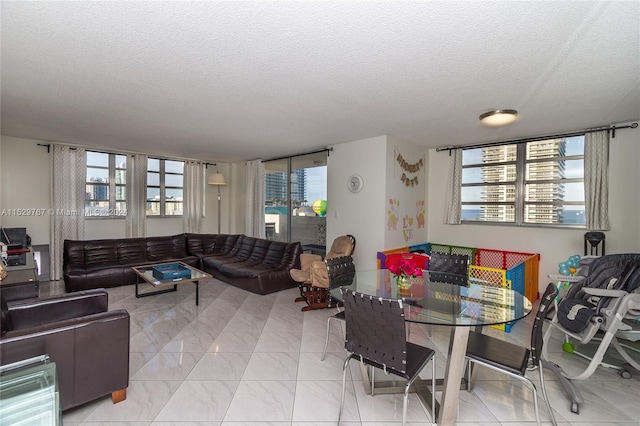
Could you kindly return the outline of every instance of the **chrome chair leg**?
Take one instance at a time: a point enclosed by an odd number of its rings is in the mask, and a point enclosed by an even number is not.
[[[325,343],[321,358],[321,361],[324,361],[325,357],[329,339],[330,335],[330,329],[331,321],[333,318],[334,317],[329,317],[327,320],[327,326]]]
[[[338,420],[337,422],[338,426],[340,425],[344,404],[346,385],[346,373],[351,357],[351,353],[348,353],[343,365],[343,370],[342,387],[340,407]]]

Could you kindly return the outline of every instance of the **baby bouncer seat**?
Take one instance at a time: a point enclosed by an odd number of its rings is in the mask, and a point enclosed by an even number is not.
[[[589,268],[586,278],[571,285],[563,299],[558,303],[556,312],[545,334],[544,340],[548,342],[552,332],[559,329],[564,334],[565,342],[563,348],[590,361],[584,372],[574,375],[568,375],[560,366],[550,363],[550,368],[559,378],[566,394],[571,400],[571,411],[578,414],[578,405],[584,401],[578,390],[570,381],[588,379],[600,365],[618,370],[622,377],[630,378],[632,371],[640,371],[640,363],[632,358],[626,349],[634,349],[620,343],[619,339],[634,342],[640,340],[640,325],[637,321],[640,317],[640,254],[616,254],[604,256],[594,259]],[[604,355],[611,344],[625,362],[618,365],[603,362]],[[592,342],[598,344],[595,354],[591,356],[581,353],[579,349],[574,349],[574,342],[578,347]],[[548,360],[546,352],[543,357]]]

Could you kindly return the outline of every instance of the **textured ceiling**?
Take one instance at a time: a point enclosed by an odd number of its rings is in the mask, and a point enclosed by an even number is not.
[[[238,161],[299,153],[364,138],[387,134],[428,147],[474,143],[561,132],[640,119],[640,2],[507,1],[386,2],[264,2],[47,2],[1,1],[1,130],[4,135],[215,161]],[[486,128],[479,124],[478,115],[494,108],[514,108],[520,112],[517,122],[502,128]]]

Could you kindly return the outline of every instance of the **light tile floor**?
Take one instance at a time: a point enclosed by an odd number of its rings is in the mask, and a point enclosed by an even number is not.
[[[111,309],[126,308],[131,316],[131,338],[130,383],[125,401],[115,405],[106,397],[63,413],[65,426],[81,426],[258,425],[334,425],[338,416],[341,382],[341,368],[344,358],[342,330],[333,321],[329,351],[325,361],[319,361],[325,338],[327,317],[335,312],[332,308],[301,313],[302,303],[294,303],[298,290],[292,289],[265,296],[256,295],[212,279],[200,285],[200,306],[195,307],[194,286],[180,286],[178,292],[137,299],[131,286],[109,289]],[[557,381],[547,373],[547,389],[559,425],[640,425],[640,388],[638,375],[626,381],[611,370],[600,369],[587,381],[577,383],[585,399],[578,415],[572,413]],[[485,369],[481,371],[474,392],[461,391],[458,406],[457,426],[536,424],[530,393],[522,384]],[[351,362],[343,422],[347,426],[377,426],[402,423],[402,395],[376,395],[372,397],[365,394],[356,362]],[[438,374],[443,375],[449,337],[448,327],[435,327],[430,339],[422,325],[411,325],[410,340],[435,348]],[[561,351],[559,335],[549,344],[550,358],[571,373],[585,367],[585,362]],[[491,328],[484,331],[521,344],[528,341],[531,318],[526,318],[515,325],[509,334]],[[408,424],[431,424],[431,418],[414,394],[409,397]],[[551,424],[544,405],[539,405],[544,425]],[[43,294],[56,292],[53,286]],[[537,373],[532,371],[532,378],[537,382]],[[431,368],[425,368],[425,379]],[[380,372],[375,378],[384,378]]]

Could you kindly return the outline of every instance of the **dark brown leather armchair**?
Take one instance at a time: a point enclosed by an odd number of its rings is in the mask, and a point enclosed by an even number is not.
[[[130,321],[128,312],[123,309],[108,311],[108,293],[103,289],[93,289],[50,298],[24,300],[12,302],[2,302],[0,348],[0,366],[47,353],[52,361],[56,363],[60,396],[61,409],[66,410],[109,394],[115,403],[125,400],[129,377],[129,339]]]

